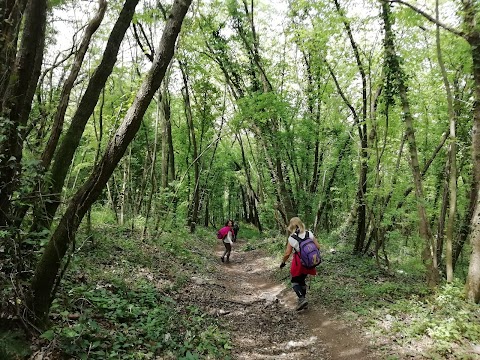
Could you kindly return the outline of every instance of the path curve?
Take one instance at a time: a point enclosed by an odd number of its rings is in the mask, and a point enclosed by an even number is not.
[[[232,353],[233,359],[245,360],[260,359],[329,359],[350,360],[377,359],[368,349],[368,341],[360,336],[355,330],[355,326],[337,320],[313,298],[309,296],[309,309],[295,312],[296,298],[294,292],[283,283],[275,280],[273,274],[277,266],[272,257],[259,250],[239,251],[245,243],[240,239],[233,247],[230,263],[223,263],[219,260],[224,248],[220,242],[216,247],[217,261],[214,272],[205,277],[195,277],[191,279],[191,286],[187,287],[180,299],[194,303],[205,311],[219,318],[222,326],[229,330],[232,335],[233,348]],[[284,274],[288,274],[287,267]]]

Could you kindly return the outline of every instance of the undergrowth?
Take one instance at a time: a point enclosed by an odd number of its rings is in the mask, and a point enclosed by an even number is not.
[[[142,239],[141,233],[132,233],[129,229],[106,225],[96,228],[92,234],[79,236],[80,247],[76,252],[62,284],[62,288],[52,306],[53,326],[41,335],[45,347],[49,347],[58,357],[80,359],[153,359],[161,355],[163,359],[228,359],[231,347],[228,334],[222,330],[216,320],[193,305],[185,307],[177,304],[171,295],[185,284],[190,276],[199,271],[209,271],[210,263],[205,251],[213,246],[215,240],[206,230],[200,229],[193,236],[182,229],[155,237]]]
[[[388,271],[377,266],[374,259],[363,257],[357,257],[345,252],[337,252],[333,254],[326,252],[318,276],[311,281],[312,290],[321,304],[343,314],[343,319],[361,324],[366,328],[374,343],[388,359],[420,358],[443,359],[478,359],[478,355],[473,352],[472,345],[479,345],[480,333],[480,310],[478,305],[467,302],[463,295],[463,285],[460,281],[449,284],[445,283],[433,290],[426,287],[423,274],[413,270],[421,267],[412,267],[412,272],[396,269]]]
[[[194,274],[213,272],[214,254],[210,251],[216,244],[215,230],[198,227],[194,236],[183,229],[143,238],[142,234],[106,222],[95,226],[92,234],[80,233],[72,260],[52,307],[52,327],[42,334],[39,347],[50,353],[52,358],[93,359],[155,359],[158,355],[163,359],[230,359],[231,341],[216,319],[204,313],[193,304],[179,306],[172,295],[184,286]],[[479,346],[480,332],[480,306],[464,301],[462,281],[441,285],[433,290],[425,286],[422,265],[412,256],[395,258],[389,270],[377,266],[375,258],[354,256],[331,236],[321,234],[323,261],[318,269],[319,275],[309,281],[311,295],[315,302],[340,315],[344,320],[361,328],[385,359],[425,358],[436,359],[477,359],[479,355],[473,353],[472,346]],[[252,226],[241,226],[239,237],[244,240],[241,251],[262,249],[279,260],[284,250],[286,237],[277,233],[260,233]],[[26,358],[25,341],[18,332],[0,333],[0,359],[19,359]],[[288,271],[278,269],[275,273],[278,281],[288,281]]]

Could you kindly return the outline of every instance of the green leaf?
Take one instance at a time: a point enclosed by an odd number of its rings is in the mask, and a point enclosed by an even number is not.
[[[54,331],[53,330],[49,330],[45,332],[40,336],[40,337],[47,340],[52,341],[54,339],[55,335]]]

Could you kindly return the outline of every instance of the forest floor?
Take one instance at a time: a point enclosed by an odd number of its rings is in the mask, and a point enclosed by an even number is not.
[[[215,238],[212,230],[200,230],[194,235],[187,233],[166,233],[150,240],[112,225],[108,227],[98,227],[94,241],[84,240],[63,280],[63,285],[51,310],[52,327],[36,339],[23,338],[21,332],[3,331],[0,323],[0,359],[29,359],[33,360],[78,359],[103,360],[108,358],[123,359],[187,360],[210,359],[254,360],[258,359],[421,360],[425,359],[480,360],[480,310],[477,305],[465,302],[461,296],[463,289],[461,282],[440,287],[435,291],[427,290],[411,262],[402,268],[399,263],[390,271],[377,267],[374,259],[353,256],[336,243],[321,242],[325,249],[337,249],[323,252],[323,262],[318,269],[319,276],[307,278],[309,308],[298,313],[295,309],[297,299],[290,286],[288,267],[278,269],[284,238],[265,235],[260,239],[247,226],[241,230],[246,235],[234,244],[230,262],[222,263],[223,244]]]
[[[215,247],[218,261],[214,271],[207,277],[192,278],[192,285],[179,292],[176,301],[194,303],[204,311],[219,318],[223,327],[229,331],[233,347],[232,352],[233,359],[356,359],[381,359],[369,347],[369,339],[353,324],[340,320],[333,311],[323,306],[320,298],[307,295],[309,302],[308,310],[295,311],[296,295],[284,280],[279,282],[277,266],[273,259],[262,250],[240,251],[243,242],[240,238],[234,245],[229,264],[219,261],[225,247],[220,243]],[[287,266],[283,271],[286,278],[289,274]]]

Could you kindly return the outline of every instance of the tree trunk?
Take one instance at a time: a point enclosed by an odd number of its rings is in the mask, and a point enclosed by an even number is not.
[[[162,141],[161,145],[162,147],[161,180],[161,188],[166,189],[170,180],[174,180],[175,176],[173,143],[171,132],[170,105],[170,96],[166,82],[164,82],[163,89],[161,95],[161,109],[160,107],[162,122],[161,121],[162,133]],[[168,77],[169,72],[167,72]]]
[[[173,5],[170,16],[165,26],[162,37],[151,68],[139,89],[134,100],[123,121],[111,139],[100,162],[93,170],[91,175],[72,198],[65,213],[58,224],[39,261],[31,285],[31,295],[28,308],[32,310],[38,324],[44,324],[47,318],[51,302],[54,297],[53,288],[63,257],[74,238],[79,225],[86,212],[98,197],[139,128],[143,117],[155,93],[158,89],[164,77],[167,68],[173,56],[177,37],[186,13],[192,0],[175,0]]]
[[[147,232],[149,216],[150,216],[153,195],[156,191],[154,182],[155,178],[155,173],[157,158],[158,131],[160,114],[161,100],[161,94],[159,90],[157,99],[155,119],[154,141],[151,161],[150,184],[151,187],[148,199],[146,208],[145,223],[143,231],[143,236],[145,237]]]
[[[440,174],[441,179],[440,181],[441,185],[438,186],[442,188],[442,202],[438,219],[437,229],[436,250],[437,264],[440,266],[442,258],[445,236],[444,237],[445,228],[445,224],[449,207],[449,200],[450,202],[449,193],[449,180],[450,162],[451,161],[447,160],[445,166],[445,171]]]
[[[10,73],[13,71],[15,59],[17,52],[18,37],[25,8],[27,4],[27,0],[21,0],[19,1],[3,1],[0,10],[0,34],[3,34],[0,38],[0,103],[2,103],[10,80]]]
[[[427,269],[427,284],[433,286],[437,284],[439,276],[436,258],[435,243],[434,243],[425,207],[425,199],[423,189],[422,175],[420,170],[412,116],[410,110],[410,104],[408,98],[408,89],[405,83],[405,76],[400,66],[399,59],[395,49],[394,38],[393,32],[391,26],[391,21],[390,4],[384,0],[382,2],[382,12],[385,29],[385,49],[388,75],[391,79],[395,77],[403,113],[403,118],[405,123],[407,140],[410,154],[410,164],[412,169],[413,179],[417,203],[417,207],[419,218],[419,230],[421,238],[425,241],[425,245],[422,257]]]
[[[36,223],[32,226],[33,231],[37,231],[43,228],[50,228],[51,223],[60,203],[60,194],[65,181],[65,178],[72,161],[73,155],[80,142],[87,122],[93,112],[103,88],[114,67],[119,49],[125,34],[129,27],[139,0],[126,0],[121,12],[110,34],[101,62],[93,74],[81,99],[67,131],[54,156],[51,172],[51,184],[48,193],[52,196],[45,206],[45,210],[41,209],[36,209],[37,219]]]
[[[480,194],[477,194],[477,199],[477,203],[474,215],[472,222],[472,231],[470,239],[472,250],[467,278],[465,288],[465,292],[468,299],[476,303],[480,303],[480,203],[478,199],[480,199]]]
[[[46,146],[42,154],[42,163],[44,168],[48,169],[59,140],[63,127],[65,115],[69,102],[71,92],[79,73],[86,53],[93,35],[95,33],[103,19],[107,6],[106,0],[99,0],[99,7],[96,14],[86,27],[83,37],[76,55],[67,80],[64,82],[60,96],[59,102],[54,117],[51,133]]]
[[[4,119],[0,131],[0,228],[7,226],[12,223],[11,199],[19,181],[21,170],[21,161],[23,153],[24,138],[23,133],[28,120],[35,89],[39,78],[43,56],[45,37],[47,6],[47,0],[29,0],[25,10],[22,37],[19,50],[12,70],[5,69],[6,73],[0,75],[8,75],[8,81],[0,106],[0,117]],[[15,38],[18,24],[14,24],[11,34],[11,39],[5,39],[7,48],[16,44]],[[12,15],[17,20],[19,15],[14,8]],[[6,57],[7,63],[0,66],[9,66],[12,60]],[[17,5],[22,8],[22,0]],[[0,52],[7,50],[2,48]]]
[[[343,10],[340,6],[338,0],[334,0],[337,11],[340,15],[349,39],[356,61],[357,67],[361,77],[362,85],[362,98],[361,119],[357,114],[352,105],[347,101],[345,96],[341,94],[348,107],[350,108],[358,128],[359,139],[361,147],[360,155],[359,178],[357,194],[358,207],[357,214],[358,218],[356,240],[354,248],[354,253],[361,254],[365,245],[366,233],[366,208],[367,185],[368,163],[368,150],[367,111],[367,85],[365,69],[361,59],[358,47],[354,39],[350,25]],[[336,81],[337,88],[339,88],[338,82]],[[334,72],[329,69],[332,74]]]
[[[196,227],[192,224],[196,224],[198,220],[198,215],[200,195],[199,187],[200,175],[200,161],[199,157],[194,124],[189,91],[189,87],[185,64],[179,62],[182,75],[184,88],[182,89],[182,93],[184,100],[185,110],[185,114],[189,131],[190,142],[191,142],[193,149],[194,177],[194,192],[189,214],[189,225],[192,230]]]
[[[449,210],[446,233],[446,266],[447,282],[453,282],[453,241],[456,212],[457,190],[457,176],[456,153],[456,118],[453,101],[453,97],[444,64],[440,44],[440,28],[437,23],[436,30],[436,34],[437,56],[442,75],[446,93],[449,118],[449,134],[450,145],[448,155],[449,153],[449,178],[448,182],[449,204]],[[436,0],[436,19],[439,20],[439,1]]]
[[[314,232],[318,233],[319,228],[322,218],[325,214],[329,199],[331,187],[332,187],[336,177],[337,172],[340,166],[344,156],[348,149],[350,144],[351,138],[350,134],[347,134],[345,140],[341,145],[335,166],[331,174],[328,182],[323,190],[323,194],[319,203],[314,223]]]
[[[472,251],[466,285],[466,292],[468,299],[480,303],[480,208],[478,203],[479,199],[480,171],[480,33],[477,22],[478,14],[476,1],[470,0],[463,1],[464,7],[464,23],[468,30],[467,40],[471,46],[473,69],[473,74],[475,86],[474,91],[473,125],[472,138],[473,173],[472,190],[472,194],[475,198],[475,209],[472,221],[472,232],[471,239]]]

